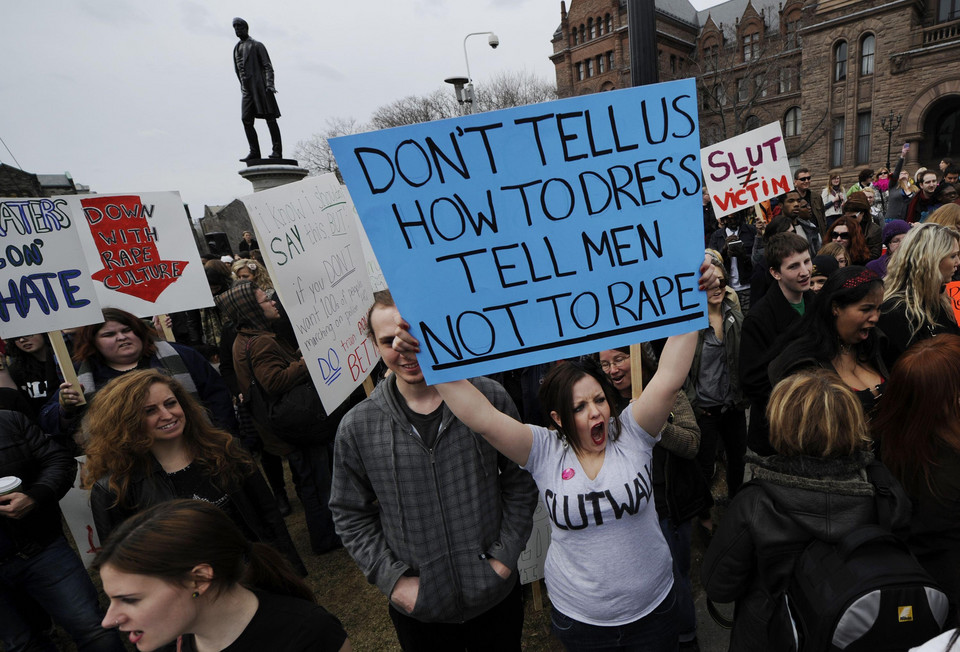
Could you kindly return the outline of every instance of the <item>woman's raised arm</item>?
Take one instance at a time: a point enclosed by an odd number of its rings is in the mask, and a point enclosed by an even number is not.
[[[533,436],[530,427],[501,412],[472,384],[465,379],[452,382],[442,383],[435,386],[444,401],[453,414],[471,430],[480,434],[497,450],[512,461],[522,466],[526,464],[532,446]],[[405,354],[419,353],[419,342],[409,333],[409,324],[401,318],[398,322],[392,348]]]

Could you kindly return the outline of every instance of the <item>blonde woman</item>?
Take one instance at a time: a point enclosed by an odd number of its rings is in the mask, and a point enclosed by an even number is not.
[[[831,175],[828,185],[821,191],[821,196],[825,210],[825,216],[828,224],[834,219],[842,215],[842,206],[846,199],[846,191],[842,184],[841,175],[838,173]]]
[[[944,292],[944,284],[950,282],[960,263],[960,233],[940,224],[919,224],[912,228],[889,263],[885,284],[884,300],[878,327],[886,336],[881,352],[887,367],[892,368],[895,361],[914,342],[945,333],[960,335],[960,329],[955,320],[949,299]]]
[[[239,281],[249,280],[256,286],[271,295],[274,293],[274,286],[270,277],[264,266],[260,263],[251,259],[237,259],[232,265],[232,271],[235,278]]]
[[[926,220],[927,223],[939,224],[950,228],[960,233],[960,205],[953,203],[949,203],[943,205],[934,211]]]

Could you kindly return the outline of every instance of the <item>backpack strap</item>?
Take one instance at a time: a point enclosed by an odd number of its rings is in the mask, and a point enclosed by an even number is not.
[[[888,532],[892,531],[893,492],[894,480],[886,467],[879,461],[873,460],[866,467],[867,480],[875,487],[875,502],[877,509],[879,526]]]

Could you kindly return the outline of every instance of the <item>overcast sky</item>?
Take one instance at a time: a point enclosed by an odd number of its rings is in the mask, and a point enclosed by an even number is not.
[[[5,72],[0,77],[0,135],[13,156],[0,144],[0,161],[36,173],[71,173],[75,181],[101,193],[178,190],[198,219],[205,204],[224,204],[252,189],[237,173],[247,147],[239,117],[240,93],[232,62],[234,15],[248,20],[251,37],[266,44],[275,69],[285,155],[292,155],[296,142],[324,129],[327,118],[351,116],[365,122],[376,107],[409,94],[426,94],[443,85],[444,77],[465,74],[462,39],[470,32],[495,31],[501,46],[492,51],[483,35],[468,39],[471,72],[477,85],[499,72],[525,70],[553,81],[551,37],[560,20],[560,0],[417,0],[319,1],[177,0],[160,3],[134,0],[31,0],[4,3],[0,30]],[[269,153],[269,138],[263,121],[256,121],[263,151]]]

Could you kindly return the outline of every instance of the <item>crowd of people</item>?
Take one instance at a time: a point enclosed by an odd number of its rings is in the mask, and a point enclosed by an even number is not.
[[[0,476],[16,476],[21,484],[0,490],[0,638],[6,650],[53,649],[45,633],[51,616],[85,650],[122,650],[121,633],[140,650],[350,650],[334,604],[321,607],[303,579],[308,573],[283,520],[291,512],[284,479],[287,462],[315,555],[344,547],[368,580],[384,594],[400,646],[406,650],[519,650],[524,620],[517,565],[542,500],[552,532],[544,569],[554,634],[568,650],[699,650],[690,552],[695,531],[707,542],[701,582],[712,601],[736,603],[730,650],[775,650],[778,602],[806,545],[815,540],[836,543],[861,527],[887,524],[950,601],[935,633],[956,627],[960,592],[960,331],[946,288],[960,269],[959,168],[945,161],[941,171],[904,172],[905,148],[894,170],[864,170],[849,188],[834,174],[817,193],[810,168],[796,170],[793,189],[775,200],[717,219],[704,204],[704,259],[698,271],[707,317],[704,329],[639,346],[607,350],[494,377],[427,385],[417,360],[419,345],[388,291],[376,292],[364,323],[383,361],[370,396],[358,391],[329,415],[319,408],[307,431],[294,436],[265,421],[256,401],[271,402],[310,382],[306,364],[250,233],[242,243],[249,258],[204,263],[216,306],[151,322],[114,308],[104,309],[102,322],[66,334],[79,382],[62,382],[46,334],[8,339],[0,377]],[[60,529],[57,502],[73,483],[79,454],[101,548],[94,562],[110,605],[103,613],[92,582]]]

